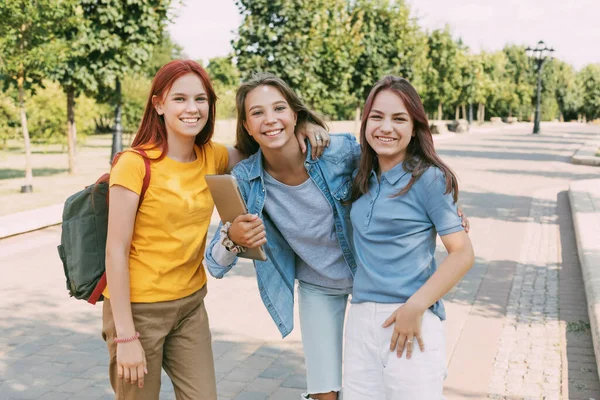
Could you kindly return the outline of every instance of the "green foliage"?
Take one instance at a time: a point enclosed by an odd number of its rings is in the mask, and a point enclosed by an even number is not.
[[[351,93],[360,105],[364,102],[374,83],[385,75],[394,74],[407,78],[419,90],[424,89],[423,77],[428,61],[426,57],[427,36],[420,29],[415,19],[411,18],[409,9],[403,1],[374,0],[357,0],[352,6],[353,24],[360,26],[359,37],[360,54],[354,66]]]
[[[138,72],[142,70],[150,58],[155,46],[160,43],[167,18],[167,12],[170,4],[170,0],[104,0],[100,2],[96,0],[79,0],[82,8],[82,16],[86,20],[85,43],[83,53],[98,83],[98,89],[97,96],[99,100],[113,102],[115,80],[122,77],[128,73]]]
[[[151,79],[141,74],[136,74],[134,75],[128,75],[122,80],[123,99],[123,116],[122,122],[124,131],[130,133],[136,133],[143,115],[151,86]]]
[[[504,109],[498,110],[501,115],[506,115],[510,116],[514,113],[521,116],[529,114],[532,108],[532,100],[536,86],[536,75],[531,61],[527,55],[524,46],[511,45],[504,48],[503,52],[506,56],[507,61],[504,80],[508,88],[508,90],[504,97]]]
[[[585,115],[587,120],[592,120],[600,117],[600,64],[590,64],[582,69],[577,76],[578,85],[580,86],[583,97],[582,105],[580,109],[580,112]]]
[[[181,59],[185,58],[182,47],[173,41],[166,30],[163,34],[161,42],[152,49],[151,57],[144,65],[141,73],[151,79],[152,79],[161,67],[171,61],[177,59]]]
[[[15,99],[16,95],[14,91],[7,92],[0,91],[0,140],[3,142],[8,139],[16,137],[19,135],[18,129],[20,125],[19,122],[19,115],[18,110],[15,104]]]
[[[217,110],[217,119],[230,119],[236,117],[236,110],[235,97],[237,89],[240,83],[240,74],[237,68],[232,61],[232,56],[226,57],[217,57],[210,59],[207,68],[208,72],[218,97]]]
[[[74,11],[73,0],[3,0],[0,4],[0,63],[0,77],[4,80],[5,86],[14,85],[21,79],[25,89],[35,89],[42,81],[53,67],[65,59],[68,49],[66,42],[61,36],[62,22],[69,19]]]
[[[44,84],[45,88],[38,90],[36,94],[27,100],[26,106],[28,111],[28,120],[31,138],[39,142],[50,143],[66,143],[66,134],[67,116],[65,111],[67,102],[66,95],[57,83],[46,81]],[[92,99],[83,95],[77,100],[76,115],[78,134],[88,135],[94,133],[95,129],[95,123],[94,118],[103,111],[103,107],[99,105]]]
[[[359,54],[360,26],[352,21],[349,5],[345,0],[239,0],[235,2],[244,18],[238,31],[238,37],[233,44],[242,78],[247,79],[254,73],[262,71],[273,72],[291,85],[308,104],[330,117],[345,117],[348,112],[348,104],[354,104],[355,100],[350,92],[350,81],[352,77],[354,65]]]
[[[582,89],[576,79],[577,75],[575,69],[570,65],[562,61],[556,60],[556,81],[555,96],[560,112],[566,121],[574,119],[577,119],[579,109],[581,108],[583,98]]]
[[[429,112],[436,110],[440,104],[452,104],[456,103],[459,97],[459,88],[461,87],[460,64],[459,55],[461,51],[461,46],[453,39],[448,26],[443,30],[436,30],[432,31],[428,38],[428,58],[430,62],[425,74],[425,81],[426,91],[424,96],[424,105]]]

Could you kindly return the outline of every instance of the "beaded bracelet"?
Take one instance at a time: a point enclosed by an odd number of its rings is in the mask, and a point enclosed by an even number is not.
[[[115,338],[114,341],[116,343],[122,343],[131,342],[136,340],[139,339],[141,333],[137,332],[133,336],[124,338]]]

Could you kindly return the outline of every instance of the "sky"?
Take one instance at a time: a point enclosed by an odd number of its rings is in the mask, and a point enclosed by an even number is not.
[[[407,0],[413,15],[419,19],[419,25],[428,30],[442,28],[448,23],[455,38],[460,37],[473,53],[502,49],[507,44],[521,44],[534,47],[540,39],[555,49],[554,56],[569,63],[578,69],[590,63],[600,63],[600,0],[451,0]],[[232,51],[231,42],[242,19],[233,0],[179,0],[182,4],[174,3],[174,22],[168,27],[173,39],[183,47],[188,57],[205,61],[213,57],[226,55]]]

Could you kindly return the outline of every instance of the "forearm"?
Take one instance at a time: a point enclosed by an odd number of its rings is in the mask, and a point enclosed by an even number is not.
[[[108,285],[110,292],[110,303],[116,330],[117,336],[122,337],[128,337],[134,335],[136,331],[133,320],[131,308],[130,293],[130,280],[128,264],[128,257],[123,254],[114,254],[107,250],[106,263],[106,269]]]
[[[419,306],[424,311],[426,310],[439,300],[446,294],[457,284],[473,265],[474,259],[473,249],[469,247],[448,254],[436,271],[418,291],[411,296],[407,303],[411,303]]]

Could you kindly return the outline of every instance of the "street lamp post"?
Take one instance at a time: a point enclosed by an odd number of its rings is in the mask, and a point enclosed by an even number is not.
[[[539,41],[535,48],[527,47],[525,51],[529,56],[533,58],[536,64],[537,74],[537,84],[536,107],[534,122],[533,134],[540,134],[540,115],[541,93],[541,74],[544,63],[554,50],[553,48],[547,46],[543,41]]]

